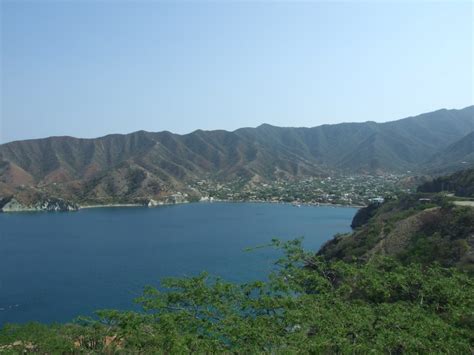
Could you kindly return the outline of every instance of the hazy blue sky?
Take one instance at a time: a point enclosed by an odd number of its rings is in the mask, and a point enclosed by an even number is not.
[[[110,1],[2,1],[2,16],[1,141],[59,135],[93,137],[111,133],[125,133],[142,129],[152,131],[168,130],[185,134],[196,129],[233,129],[244,126],[256,126],[264,122],[282,126],[309,126],[346,121],[387,121],[442,108],[461,108],[473,104],[473,3],[382,2],[355,3],[307,2],[184,2],[132,1],[119,3]]]

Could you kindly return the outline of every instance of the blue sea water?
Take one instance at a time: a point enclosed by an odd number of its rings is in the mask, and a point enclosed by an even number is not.
[[[196,203],[152,208],[96,208],[64,213],[28,213],[0,214],[0,326],[8,322],[22,323],[27,321],[56,322],[69,321],[80,315],[92,315],[94,310],[108,308],[131,309],[134,301],[145,285],[159,285],[159,279],[170,276],[193,276],[204,270],[233,282],[243,282],[265,278],[278,255],[274,250],[267,248],[245,251],[249,247],[253,247],[268,243],[275,237],[286,240],[304,236],[304,248],[316,250],[335,234],[350,231],[349,226],[356,208],[303,206],[299,208],[285,204],[243,203]]]

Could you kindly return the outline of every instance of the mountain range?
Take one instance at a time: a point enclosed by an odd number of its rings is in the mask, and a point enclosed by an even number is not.
[[[238,179],[249,181],[266,181],[276,179],[297,179],[312,176],[325,176],[336,173],[347,174],[420,173],[444,173],[474,165],[474,105],[460,110],[440,110],[385,123],[368,122],[325,125],[309,128],[277,127],[265,124],[255,128],[242,128],[231,132],[222,130],[207,131],[199,130],[183,135],[174,134],[166,131],[156,133],[143,131],[126,134],[115,134],[93,139],[84,139],[64,136],[10,142],[0,145],[0,197],[15,194],[24,189],[75,200],[102,201],[116,196],[126,200],[147,197],[158,197],[164,194],[185,189],[189,183],[204,179],[210,179],[223,182]]]

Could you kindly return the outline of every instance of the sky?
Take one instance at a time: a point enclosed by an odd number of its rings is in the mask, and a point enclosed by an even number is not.
[[[1,0],[1,93],[0,142],[60,135],[95,137],[113,133],[127,133],[138,130],[157,131],[166,130],[183,134],[199,129],[234,129],[267,123],[279,126],[311,126],[352,121],[388,121],[444,108],[462,108],[473,104],[474,22],[474,2],[380,1],[376,2],[256,1],[139,1],[81,0],[45,1]]]

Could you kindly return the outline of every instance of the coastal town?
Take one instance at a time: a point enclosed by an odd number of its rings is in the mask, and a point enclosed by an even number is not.
[[[392,197],[404,192],[408,194],[415,185],[406,182],[409,177],[402,175],[385,174],[387,175],[353,175],[349,176],[339,175],[288,180],[278,179],[272,182],[241,179],[226,182],[209,179],[197,180],[180,189],[169,189],[160,196],[131,197],[112,200],[98,198],[92,201],[69,200],[53,195],[42,189],[32,190],[25,187],[20,189],[20,195],[3,198],[0,195],[0,212],[39,211],[73,211],[81,208],[104,207],[121,207],[142,206],[154,207],[162,205],[177,204],[192,202],[216,202],[220,201],[245,202],[291,203],[297,206],[302,204],[309,205],[320,205],[365,206],[373,202],[382,202],[388,197]]]
[[[395,195],[401,192],[410,192],[409,188],[400,183],[406,176],[390,174],[386,175],[356,175],[346,176],[340,175],[328,177],[314,177],[302,180],[277,180],[272,183],[249,183],[244,180],[236,180],[229,183],[216,182],[209,180],[202,180],[197,182],[189,187],[198,192],[202,196],[200,201],[249,201],[276,202],[300,204],[331,204],[340,205],[363,206],[373,202],[383,202],[384,198]]]

